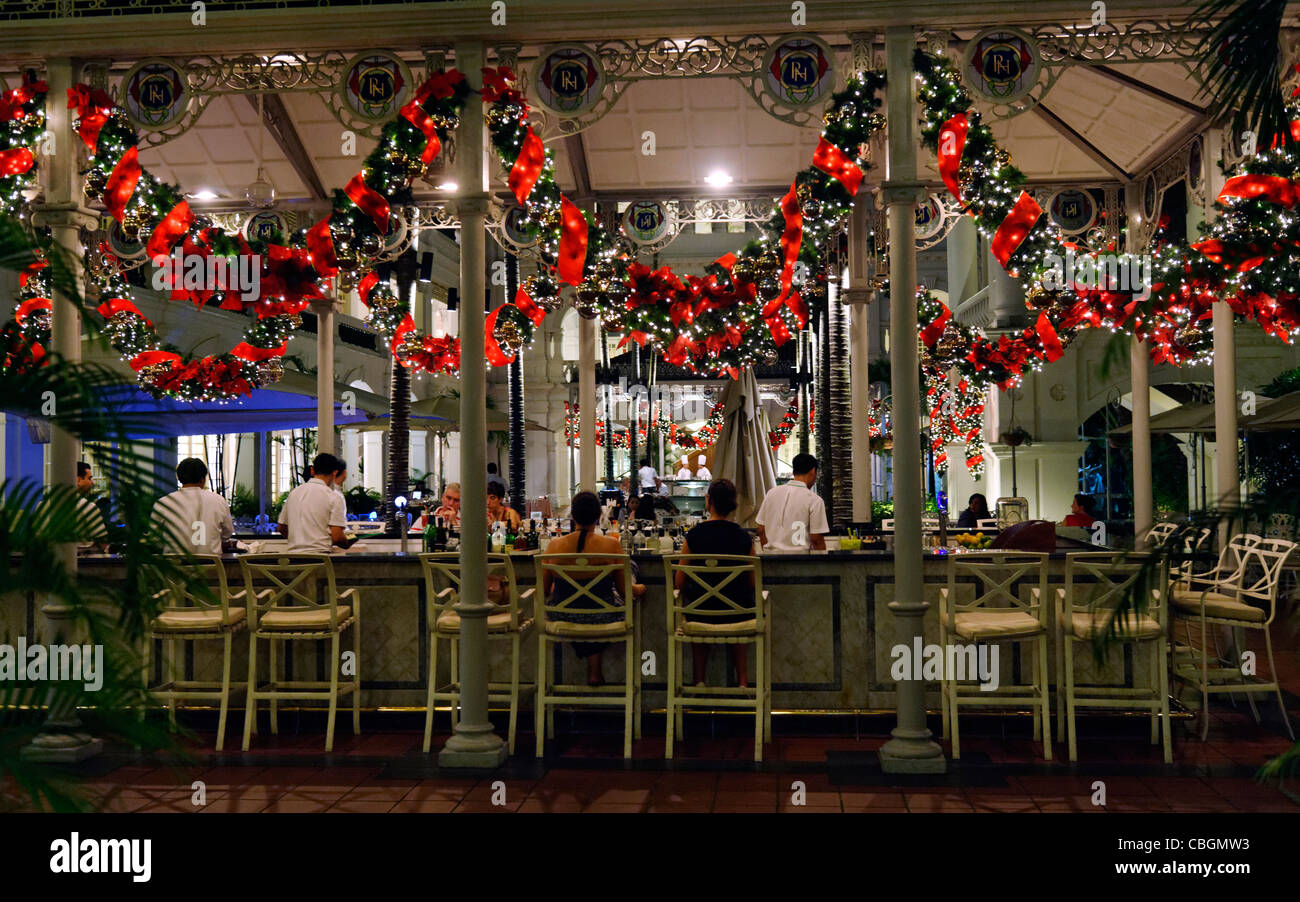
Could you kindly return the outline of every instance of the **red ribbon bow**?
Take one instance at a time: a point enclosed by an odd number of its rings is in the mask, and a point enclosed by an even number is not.
[[[863,178],[864,173],[856,161],[837,146],[822,136],[813,156],[813,166],[827,173],[840,182],[850,196],[855,196]]]
[[[970,123],[964,113],[957,113],[940,127],[938,149],[938,165],[940,176],[951,193],[960,203],[962,199],[958,174]]]

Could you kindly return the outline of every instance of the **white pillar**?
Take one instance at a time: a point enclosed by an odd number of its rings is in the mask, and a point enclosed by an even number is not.
[[[1150,416],[1150,383],[1148,346],[1133,336],[1130,341],[1130,360],[1132,395],[1133,489],[1135,547],[1140,548],[1142,540],[1153,524],[1153,497]]]
[[[364,472],[363,479],[363,484],[366,489],[381,492],[384,484],[383,479],[384,475],[383,432],[367,432],[362,434],[362,456]]]
[[[973,219],[965,215],[959,215],[945,241],[945,250],[950,306],[955,309],[979,290],[978,279],[978,230]]]
[[[47,127],[60,151],[42,158],[42,166],[48,167],[44,203],[35,210],[35,225],[50,227],[52,240],[68,252],[76,280],[80,283],[82,248],[79,229],[95,229],[99,217],[81,203],[82,195],[75,149],[80,142],[72,127],[72,116],[63,101],[74,80],[72,60],[65,58],[47,60],[46,75],[49,91],[46,107]],[[23,756],[42,761],[76,762],[100,753],[103,741],[84,732],[74,708],[51,704],[40,734],[23,751]],[[52,299],[51,348],[66,361],[75,364],[81,361],[81,317],[78,303],[55,289]],[[57,415],[52,419],[48,484],[74,489],[80,447],[78,439],[60,427]],[[74,609],[57,596],[45,597],[41,612],[46,622],[46,641],[51,644],[78,640]],[[74,542],[59,545],[55,551],[60,565],[74,580],[78,569]]]
[[[334,416],[334,310],[332,298],[327,298],[312,305],[318,319],[316,356],[317,374],[317,408],[318,414],[317,447],[319,453],[335,453]]]
[[[890,26],[886,32],[888,119],[888,175],[883,194],[888,207],[890,264],[891,378],[893,395],[895,552],[895,600],[888,605],[897,620],[897,641],[911,647],[914,639],[923,641],[923,618],[928,607],[923,590],[921,528],[922,504],[916,280],[915,207],[927,194],[917,177],[915,92],[912,65],[915,42],[912,27]],[[882,769],[887,772],[942,772],[947,768],[942,750],[933,740],[926,724],[925,683],[920,680],[902,680],[897,685],[898,719],[891,738],[880,751]]]
[[[508,750],[488,719],[487,615],[493,606],[487,598],[486,572],[487,561],[486,474],[482,459],[486,441],[486,386],[484,293],[486,262],[485,232],[489,203],[485,152],[483,104],[470,102],[465,108],[458,134],[461,238],[460,277],[461,286],[460,337],[462,354],[460,412],[462,505],[461,510],[460,593],[455,609],[461,618],[460,643],[461,718],[439,756],[440,767],[491,768],[504,761]],[[466,42],[456,46],[456,67],[474,80],[484,64],[484,50],[481,42]]]
[[[1215,470],[1217,495],[1214,504],[1222,510],[1235,509],[1239,502],[1239,479],[1237,455],[1237,414],[1235,341],[1233,312],[1227,301],[1216,301],[1212,304],[1214,397],[1216,445]],[[1231,533],[1232,519],[1224,519],[1220,525],[1220,545],[1225,545]]]
[[[341,454],[348,466],[344,489],[349,490],[356,486],[361,484],[359,463],[361,454],[361,434],[353,429],[342,429],[341,434]]]
[[[596,321],[580,317],[579,324],[579,404],[580,412],[579,487],[581,491],[596,491],[597,453],[595,434],[596,389],[595,384],[596,352]]]
[[[869,427],[870,399],[869,354],[871,284],[866,252],[867,210],[870,198],[860,195],[855,202],[849,224],[849,263],[850,285],[843,297],[851,312],[850,337],[851,366],[850,371],[850,411],[852,426],[852,519],[856,522],[871,521],[871,462]]]

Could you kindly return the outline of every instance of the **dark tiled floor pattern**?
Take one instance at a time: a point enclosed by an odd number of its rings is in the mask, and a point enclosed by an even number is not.
[[[341,722],[333,755],[323,756],[323,724],[312,716],[283,715],[278,738],[263,729],[249,753],[238,753],[241,715],[234,715],[225,754],[214,755],[211,721],[198,720],[199,732],[185,741],[196,762],[183,767],[165,766],[120,752],[107,754],[83,772],[83,787],[103,811],[189,813],[240,812],[422,812],[437,813],[574,812],[968,812],[1300,812],[1300,784],[1262,784],[1254,778],[1259,766],[1292,746],[1282,729],[1274,701],[1261,699],[1262,724],[1256,724],[1244,702],[1213,701],[1208,741],[1189,735],[1196,722],[1185,718],[1175,724],[1175,764],[1163,765],[1159,747],[1146,743],[1145,720],[1082,719],[1079,764],[1066,764],[1064,743],[1056,744],[1054,762],[1041,761],[1041,745],[1030,741],[1027,718],[978,717],[963,721],[963,760],[940,778],[897,778],[879,773],[874,754],[887,739],[892,716],[777,722],[778,737],[767,748],[763,765],[754,765],[744,717],[692,721],[672,763],[663,762],[663,734],[654,735],[656,718],[648,718],[646,738],[635,743],[631,762],[621,759],[620,718],[590,714],[582,725],[557,717],[558,736],[543,763],[532,758],[532,734],[520,730],[518,755],[499,771],[476,777],[437,769],[435,756],[420,752],[422,716],[368,715],[358,738]],[[1278,662],[1294,724],[1300,724],[1300,666],[1293,646],[1279,653]],[[1094,782],[1105,782],[1106,806],[1093,805]],[[206,785],[206,805],[194,805],[194,780]],[[0,785],[0,794],[15,799],[13,784]],[[435,736],[435,751],[446,740],[446,732]]]

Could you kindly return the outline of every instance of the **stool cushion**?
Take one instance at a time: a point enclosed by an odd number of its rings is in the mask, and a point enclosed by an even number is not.
[[[620,638],[626,636],[630,631],[623,620],[613,623],[579,623],[568,621],[548,620],[542,625],[547,635],[569,637],[580,639],[605,638]]]
[[[953,630],[958,636],[968,639],[994,639],[1030,636],[1043,632],[1044,628],[1037,618],[1023,611],[1007,609],[1008,610],[989,610],[960,613],[955,614]]]
[[[450,632],[459,632],[461,625],[461,616],[454,611],[444,611],[437,617],[436,628],[441,631]],[[509,610],[504,612],[489,614],[487,618],[487,627],[489,632],[509,632],[511,627]],[[519,625],[520,632],[531,624],[531,619],[521,615]]]
[[[1266,611],[1237,600],[1234,596],[1209,591],[1205,598],[1205,612],[1207,616],[1212,617],[1252,622],[1263,622],[1266,617]],[[1176,589],[1171,596],[1174,605],[1181,614],[1199,616],[1201,609],[1201,592]]]
[[[186,631],[201,631],[228,628],[245,620],[246,612],[244,607],[231,607],[227,609],[225,619],[220,608],[196,608],[189,609],[173,609],[164,611],[154,620],[153,627],[155,631],[181,632]]]
[[[677,631],[679,635],[698,636],[724,636],[757,635],[756,618],[749,619],[732,623],[685,619],[680,623]]]
[[[1133,612],[1129,613],[1123,620],[1117,622],[1119,634],[1122,638],[1149,639],[1158,637],[1161,633],[1161,626],[1155,619],[1145,615],[1138,617],[1135,626]],[[1073,612],[1071,616],[1071,629],[1074,636],[1081,639],[1091,639],[1099,632],[1104,631],[1109,614],[1102,612]]]
[[[330,609],[326,607],[307,609],[272,609],[263,614],[258,623],[259,629],[292,631],[313,630],[323,630],[328,631],[330,623]],[[337,623],[341,626],[351,618],[352,610],[350,606],[343,605],[337,607]]]

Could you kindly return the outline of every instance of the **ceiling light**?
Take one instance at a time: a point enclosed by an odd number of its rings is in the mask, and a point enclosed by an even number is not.
[[[721,170],[713,170],[705,177],[705,181],[709,184],[713,186],[719,187],[731,184],[733,180],[732,176],[726,172]]]
[[[437,190],[450,193],[454,193],[458,188],[458,184],[454,181],[445,181],[437,186]]]
[[[193,199],[205,201],[210,200],[214,200],[218,198],[218,194],[210,189],[202,189],[190,195]]]

